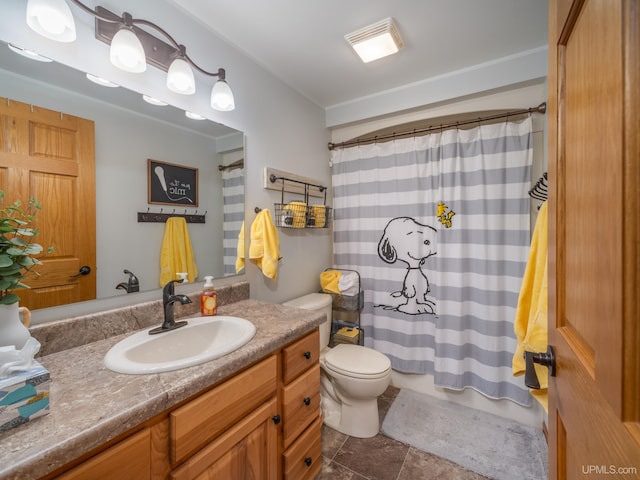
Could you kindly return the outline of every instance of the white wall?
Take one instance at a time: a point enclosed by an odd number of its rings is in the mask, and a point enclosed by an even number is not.
[[[144,74],[131,74],[120,71],[110,65],[108,58],[108,46],[94,38],[92,17],[73,6],[78,38],[74,43],[65,44],[49,41],[32,32],[25,23],[26,0],[13,0],[0,5],[0,39],[31,49],[67,65],[111,80],[136,92],[145,93],[246,133],[246,200],[245,215],[248,226],[255,216],[254,207],[273,208],[273,203],[279,201],[279,193],[262,189],[262,170],[267,166],[313,178],[319,183],[329,185],[330,177],[324,111],[244,55],[227,44],[168,2],[161,0],[112,0],[96,2],[84,1],[89,6],[99,5],[118,13],[128,11],[135,17],[144,18],[158,24],[186,47],[190,56],[205,69],[216,72],[219,67],[225,68],[228,82],[234,93],[237,108],[231,112],[217,112],[208,105],[213,79],[196,74],[197,92],[194,96],[183,96],[171,93],[165,88],[165,73],[150,66]],[[245,278],[251,283],[251,297],[262,300],[280,302],[317,289],[319,284],[318,275],[331,261],[331,230],[323,229],[310,231],[280,231],[282,262],[277,280],[266,279],[253,264],[247,262]],[[48,317],[46,312],[40,314],[45,320],[91,310],[91,306],[80,305],[74,308],[59,309]]]

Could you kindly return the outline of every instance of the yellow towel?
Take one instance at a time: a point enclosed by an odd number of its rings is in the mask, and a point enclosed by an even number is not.
[[[310,208],[312,209],[312,214],[315,218],[315,222],[314,226],[317,228],[323,228],[326,223],[326,205],[314,205]]]
[[[294,201],[289,203],[285,208],[290,212],[293,218],[291,227],[295,228],[306,228],[306,222],[307,204],[303,202],[298,201]]]
[[[189,282],[194,282],[198,274],[198,271],[189,235],[185,218],[181,217],[171,217],[166,221],[165,232],[160,254],[160,285],[163,286],[170,280],[178,278],[177,272],[187,272],[187,278]]]
[[[243,222],[238,236],[237,251],[237,256],[235,265],[235,269],[236,273],[240,273],[245,267],[245,251],[244,228],[244,220]]]
[[[527,264],[519,296],[514,325],[514,329],[518,343],[512,362],[512,371],[514,376],[523,375],[525,371],[524,351],[545,352],[548,344],[547,329],[548,306],[547,261],[547,243],[548,224],[547,205],[545,201],[540,208],[534,230]],[[548,411],[548,368],[535,363],[535,369],[541,386],[540,390],[531,390],[532,396]]]
[[[336,270],[325,270],[320,275],[320,280],[322,291],[328,293],[341,294],[339,286],[339,280],[341,276],[341,272]]]
[[[251,234],[249,250],[249,258],[256,263],[266,277],[273,279],[277,279],[277,274],[278,262],[280,258],[279,239],[277,231],[272,219],[270,210],[264,209],[258,213],[251,226]]]

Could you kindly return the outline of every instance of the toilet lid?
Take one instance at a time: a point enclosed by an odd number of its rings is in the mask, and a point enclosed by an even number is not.
[[[388,357],[381,353],[367,347],[357,345],[339,344],[332,348],[327,350],[324,357],[325,366],[337,372],[347,376],[362,378],[375,378],[387,373],[391,367],[391,363]]]

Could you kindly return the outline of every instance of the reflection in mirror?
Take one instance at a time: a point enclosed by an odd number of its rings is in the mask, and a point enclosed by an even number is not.
[[[133,272],[139,283],[139,292],[160,288],[160,251],[165,231],[164,223],[139,223],[137,212],[189,214],[205,215],[205,223],[188,223],[188,230],[199,274],[198,281],[208,274],[217,278],[236,274],[236,262],[238,234],[244,218],[244,133],[210,121],[188,119],[181,110],[170,106],[156,106],[143,101],[142,95],[120,88],[108,88],[89,81],[84,74],[54,62],[44,63],[23,58],[10,51],[5,44],[0,47],[0,97],[91,120],[95,127],[95,157],[96,261],[91,274],[77,277],[76,281],[83,281],[95,274],[97,299],[126,295],[136,295],[119,286],[128,282],[131,276],[123,271]],[[197,205],[149,204],[148,192],[150,181],[147,165],[149,159],[198,170],[198,192]]]

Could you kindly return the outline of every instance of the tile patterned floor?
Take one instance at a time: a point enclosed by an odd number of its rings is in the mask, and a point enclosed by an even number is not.
[[[487,478],[448,461],[417,449],[381,434],[369,439],[350,437],[323,425],[322,436],[323,464],[322,470],[315,480],[467,480],[487,480]],[[378,400],[380,420],[381,424],[394,399],[400,390],[391,386]]]

